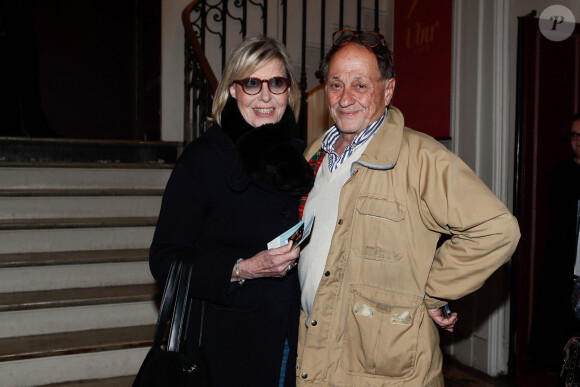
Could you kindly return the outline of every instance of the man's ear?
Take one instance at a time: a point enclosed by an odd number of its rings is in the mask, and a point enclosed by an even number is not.
[[[385,81],[385,92],[384,96],[385,106],[389,106],[391,102],[394,93],[396,81],[395,78],[390,78]]]
[[[232,83],[229,88],[230,95],[235,99],[236,99],[236,87],[235,83]]]

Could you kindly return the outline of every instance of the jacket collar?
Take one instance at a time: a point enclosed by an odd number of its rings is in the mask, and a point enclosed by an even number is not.
[[[402,142],[404,123],[404,118],[400,110],[393,106],[388,108],[388,113],[385,120],[381,126],[370,141],[360,158],[351,165],[353,169],[357,163],[370,169],[385,170],[394,168],[398,159]]]
[[[385,170],[394,168],[398,159],[402,142],[404,127],[404,117],[400,110],[393,106],[389,106],[386,118],[381,126],[371,139],[365,150],[359,160],[352,164],[351,173],[356,165],[361,165],[368,168]],[[304,155],[307,160],[311,159],[321,147],[321,144],[324,134],[311,144],[305,152]]]

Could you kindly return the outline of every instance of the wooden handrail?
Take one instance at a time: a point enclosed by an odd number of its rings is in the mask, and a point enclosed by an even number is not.
[[[313,95],[326,87],[326,85],[325,83],[321,83],[308,91],[307,96],[308,97],[312,96]],[[308,100],[307,101],[308,103]]]
[[[190,21],[190,16],[194,8],[201,0],[194,0],[182,11],[182,22],[183,26],[195,53],[197,56],[204,73],[214,93],[216,92],[218,85],[218,81],[207,59]]]

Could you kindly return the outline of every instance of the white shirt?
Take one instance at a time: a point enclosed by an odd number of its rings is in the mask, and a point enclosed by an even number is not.
[[[316,177],[314,185],[308,196],[305,206],[303,219],[307,219],[311,214],[315,213],[315,220],[308,243],[302,247],[298,268],[299,279],[302,291],[301,296],[302,309],[308,314],[307,323],[308,325],[317,289],[324,272],[327,258],[335,228],[338,215],[340,193],[343,186],[351,176],[351,164],[359,159],[368,145],[368,141],[356,148],[348,159],[348,162],[343,162],[331,173],[327,159],[328,153],[321,164]]]

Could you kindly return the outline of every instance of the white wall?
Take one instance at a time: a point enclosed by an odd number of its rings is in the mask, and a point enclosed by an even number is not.
[[[509,189],[513,168],[512,151],[513,131],[508,119],[508,36],[509,11],[507,0],[455,0],[454,7],[451,129],[452,148],[504,202],[508,203],[510,196]],[[462,363],[492,375],[507,372],[507,363],[509,348],[509,283],[508,267],[503,266],[479,291],[452,304],[459,314],[461,320],[454,335],[450,337],[442,336],[444,350]]]

